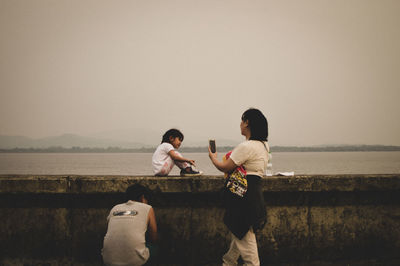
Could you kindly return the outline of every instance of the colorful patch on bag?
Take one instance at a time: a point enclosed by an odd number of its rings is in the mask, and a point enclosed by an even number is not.
[[[246,194],[248,185],[247,184],[247,179],[246,177],[247,173],[244,167],[242,166],[238,166],[233,172],[229,174],[225,173],[225,177],[227,178],[226,186],[229,190],[231,192],[243,198],[245,194]],[[232,152],[233,151],[229,151],[223,158],[225,162],[230,156]]]

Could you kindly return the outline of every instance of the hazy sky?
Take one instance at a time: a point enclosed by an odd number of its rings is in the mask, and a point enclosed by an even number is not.
[[[400,0],[370,0],[238,1],[227,0],[201,1],[175,0],[144,1],[54,0],[0,0],[0,134],[40,137],[69,133],[91,135],[100,132],[139,128],[162,133],[170,127],[179,127],[188,139],[226,138],[241,141],[239,126],[241,114],[249,107],[260,108],[269,121],[271,145],[368,144],[400,144]]]

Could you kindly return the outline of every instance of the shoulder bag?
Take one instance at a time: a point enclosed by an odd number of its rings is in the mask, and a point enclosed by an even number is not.
[[[238,196],[242,198],[244,197],[246,193],[248,188],[247,177],[247,173],[244,167],[243,166],[239,166],[234,169],[234,171],[228,174],[225,174],[226,178],[225,186],[229,192]],[[231,155],[232,151],[230,151],[222,158],[225,160],[229,159],[230,155]]]

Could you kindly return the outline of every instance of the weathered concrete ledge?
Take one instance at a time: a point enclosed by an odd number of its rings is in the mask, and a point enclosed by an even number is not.
[[[228,232],[222,222],[223,213],[220,200],[220,191],[224,181],[223,176],[205,176],[193,178],[140,176],[56,176],[2,175],[0,182],[0,265],[44,264],[53,265],[101,265],[100,251],[106,228],[106,217],[112,206],[123,201],[123,193],[128,186],[135,183],[146,185],[154,191],[154,205],[161,235],[161,249],[160,259],[164,265],[199,265],[218,264],[228,245]],[[355,262],[372,262],[390,264],[400,263],[400,175],[316,175],[312,176],[274,177],[263,177],[263,191],[267,203],[268,225],[258,234],[259,252],[263,263],[276,264],[341,264]]]
[[[7,175],[0,175],[0,193],[73,193],[110,193],[123,192],[129,184],[135,183],[139,182],[159,192],[187,192],[191,193],[212,192],[219,191],[224,181],[223,176],[180,177],[178,176],[164,177],[144,176],[79,176],[75,175],[63,176]],[[299,191],[317,192],[330,191],[373,191],[400,190],[400,175],[387,174],[389,175],[310,175],[287,177],[283,176],[263,177],[263,187],[264,191],[274,191],[278,192]]]

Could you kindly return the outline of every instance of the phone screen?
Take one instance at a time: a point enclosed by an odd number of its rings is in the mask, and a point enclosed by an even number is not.
[[[209,140],[209,144],[211,152],[214,153],[216,152],[216,145],[215,140]]]

